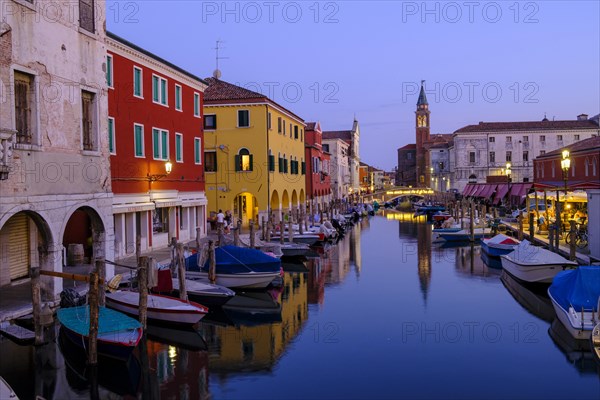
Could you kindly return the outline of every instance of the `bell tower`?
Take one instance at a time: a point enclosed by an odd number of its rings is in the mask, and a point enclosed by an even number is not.
[[[424,81],[422,79],[419,97],[417,103],[417,108],[415,112],[416,118],[416,187],[430,187],[430,183],[431,179],[429,153],[425,145],[430,139],[430,112],[428,108],[428,103],[424,89]]]

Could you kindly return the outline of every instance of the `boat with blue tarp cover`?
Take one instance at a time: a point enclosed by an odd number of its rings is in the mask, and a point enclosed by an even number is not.
[[[142,325],[136,320],[120,312],[103,307],[99,307],[98,332],[98,340],[97,342],[98,352],[107,356],[123,359],[127,359],[142,337]],[[88,338],[90,325],[89,310],[89,305],[67,308],[62,308],[58,310],[57,315],[62,327],[64,334],[76,345],[85,348],[88,346]]]
[[[549,296],[551,300],[558,318],[567,329],[571,335],[577,339],[585,339],[589,340],[593,329],[598,320],[598,313],[600,305],[600,267],[596,266],[580,266],[579,268],[560,272],[556,275],[548,291]]]
[[[281,263],[280,259],[270,256],[259,250],[229,245],[215,248],[216,270],[216,284],[231,288],[266,288],[275,278],[281,274]],[[191,279],[209,280],[209,264],[208,259],[201,268],[197,265],[197,253],[186,258],[186,278]]]

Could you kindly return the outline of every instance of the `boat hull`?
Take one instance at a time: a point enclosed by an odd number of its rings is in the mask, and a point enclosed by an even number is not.
[[[216,274],[216,284],[230,288],[252,288],[257,289],[266,288],[276,277],[280,275],[280,272],[249,272],[251,273],[229,274]],[[187,271],[185,276],[189,279],[193,279],[208,280],[208,272],[199,271]]]
[[[497,257],[508,254],[514,250],[514,245],[498,244],[489,244],[482,240],[481,245],[482,250],[486,252],[490,256]]]
[[[503,254],[501,257],[502,268],[516,278],[526,282],[537,283],[551,283],[556,274],[564,270],[563,264],[546,264],[542,265],[536,264],[521,264]]]
[[[457,242],[462,241],[471,241],[471,236],[469,232],[465,234],[456,232],[448,232],[444,233],[439,233],[439,236],[443,239],[447,241]],[[473,236],[474,240],[478,241],[484,238],[489,234],[481,232],[475,232]]]
[[[566,329],[575,339],[582,340],[590,340],[592,332],[593,326],[591,323],[584,323],[583,330],[580,324],[579,326],[573,326],[575,325],[573,321],[577,316],[573,315],[577,313],[571,308],[568,310],[563,309],[559,303],[555,299],[549,289],[548,293],[551,300],[558,319]],[[587,312],[583,314],[589,314],[589,318],[591,321],[591,313]],[[584,315],[584,321],[586,319]]]
[[[193,325],[202,319],[206,314],[208,310],[204,309],[200,304],[190,303],[197,306],[199,310],[189,310],[169,309],[152,307],[152,298],[164,298],[164,296],[148,295],[147,319],[155,321],[176,324],[189,325]],[[139,303],[132,302],[110,297],[112,295],[106,294],[106,303],[107,307],[123,312],[130,315],[139,316]]]
[[[123,332],[115,332],[111,334],[107,334],[103,336],[99,335],[97,342],[97,349],[98,353],[108,357],[124,360],[128,359],[142,337],[142,329],[139,328],[134,331],[130,332],[132,336],[130,341],[120,340],[118,339],[124,337]],[[61,328],[63,334],[70,342],[84,350],[89,349],[89,340],[88,336],[83,336],[63,325]]]
[[[201,282],[186,280],[186,291],[189,299],[200,304],[208,306],[221,306],[225,304],[235,296],[235,292],[225,287],[221,288],[215,285],[215,290],[211,291],[202,290],[202,288],[197,288]],[[173,279],[173,291],[178,297],[179,293],[179,284],[178,279]]]

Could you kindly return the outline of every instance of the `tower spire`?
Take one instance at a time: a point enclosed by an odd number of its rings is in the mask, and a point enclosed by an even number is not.
[[[426,105],[428,105],[428,103],[424,88],[425,80],[421,80],[421,85],[420,92],[417,104],[417,106]]]

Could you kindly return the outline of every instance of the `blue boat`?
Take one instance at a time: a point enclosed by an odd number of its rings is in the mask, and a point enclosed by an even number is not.
[[[266,288],[275,278],[281,274],[281,263],[280,259],[270,256],[259,250],[234,246],[229,246],[219,247],[215,249],[216,264],[216,284],[230,288]],[[189,279],[199,279],[205,281],[209,279],[209,261],[205,262],[201,269],[197,264],[197,253],[186,258],[186,277]]]
[[[99,307],[99,314],[97,344],[98,353],[111,357],[121,359],[127,359],[139,342],[142,336],[142,325],[136,320],[120,312],[103,307]],[[58,320],[60,321],[63,334],[72,342],[79,347],[88,348],[88,339],[90,323],[89,312],[89,305],[79,306],[80,307],[63,308],[59,309],[57,313]]]
[[[548,291],[549,296],[551,300],[558,318],[574,338],[589,340],[594,326],[598,322],[597,318],[600,305],[600,266],[581,266],[576,269],[559,272],[555,277]]]

